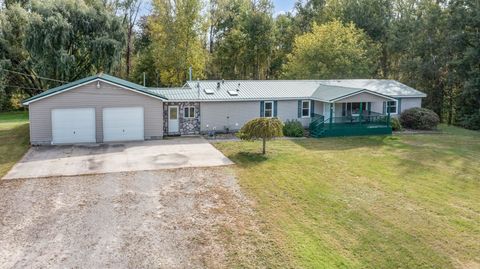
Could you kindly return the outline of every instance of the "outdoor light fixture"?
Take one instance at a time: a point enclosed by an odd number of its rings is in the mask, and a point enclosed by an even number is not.
[[[96,84],[97,89],[100,89],[101,86],[99,81],[97,81],[97,86]]]

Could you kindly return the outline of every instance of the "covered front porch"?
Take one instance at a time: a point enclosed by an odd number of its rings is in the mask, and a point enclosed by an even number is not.
[[[365,90],[346,96],[344,96],[316,104],[316,106],[321,107],[320,113],[314,113],[309,124],[310,136],[315,137],[355,136],[364,135],[387,135],[392,133],[391,123],[391,116],[397,113],[397,100],[389,97],[370,92]]]

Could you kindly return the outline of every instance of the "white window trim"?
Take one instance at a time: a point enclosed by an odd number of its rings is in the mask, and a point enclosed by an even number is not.
[[[393,101],[393,100],[389,101],[386,101],[385,106],[386,106],[385,109],[386,114],[388,114],[388,102],[395,102],[395,113],[391,112],[393,113],[390,113],[390,115],[397,115],[398,113],[398,100]]]
[[[266,118],[273,118],[274,116],[274,102],[272,101],[265,101],[264,104],[264,112],[263,114],[265,115],[262,115]],[[269,117],[266,116],[267,107],[266,109],[267,102],[268,103],[272,104],[271,105],[271,116]]]
[[[182,109],[184,110],[183,113],[184,113],[183,117],[187,119],[194,119],[195,117],[195,107],[193,106],[186,106]],[[190,108],[193,108],[193,115],[190,115],[187,117],[185,114],[185,109],[187,109],[188,107],[189,115],[190,113]]]
[[[310,118],[311,112],[311,101],[309,100],[302,100],[301,103],[301,118]],[[308,104],[308,114],[307,116],[303,116],[303,111],[304,109],[303,104],[307,102]]]

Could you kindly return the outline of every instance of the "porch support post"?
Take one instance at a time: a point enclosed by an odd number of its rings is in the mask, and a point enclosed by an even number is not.
[[[390,111],[390,106],[388,101],[386,102],[387,112],[387,127],[390,127],[390,116],[391,118]]]
[[[363,102],[360,102],[360,114],[359,118],[360,124],[362,123],[363,113]]]
[[[330,127],[330,129],[333,122],[333,115],[334,103],[330,103],[330,117],[329,121]]]

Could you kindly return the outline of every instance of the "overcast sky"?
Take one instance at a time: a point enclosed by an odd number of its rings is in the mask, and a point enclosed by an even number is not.
[[[295,2],[295,0],[273,0],[275,8],[274,13],[274,15],[279,15],[277,14],[285,13],[292,10]],[[143,0],[143,4],[140,16],[143,16],[149,14],[151,10],[151,0]],[[1,3],[2,0],[0,0]]]

